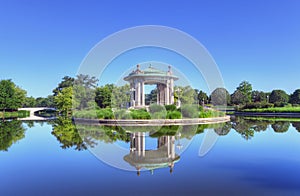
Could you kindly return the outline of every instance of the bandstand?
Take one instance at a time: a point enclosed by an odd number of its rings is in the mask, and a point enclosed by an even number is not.
[[[142,71],[139,64],[136,69],[137,70],[133,70],[129,75],[124,78],[124,80],[129,82],[130,84],[131,98],[130,102],[132,107],[136,107],[145,106],[145,85],[150,85],[157,84],[157,104],[161,105],[165,105],[174,104],[174,81],[178,80],[177,76],[173,75],[171,68],[171,66],[168,66],[168,71],[162,71],[157,69],[150,65],[149,67]]]

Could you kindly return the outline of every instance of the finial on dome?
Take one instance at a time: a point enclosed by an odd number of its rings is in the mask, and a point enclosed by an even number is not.
[[[169,65],[168,68],[168,73],[171,74],[172,74],[171,65]]]

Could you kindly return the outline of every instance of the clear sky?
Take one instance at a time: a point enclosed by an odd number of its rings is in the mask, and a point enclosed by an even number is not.
[[[34,1],[26,0],[0,0],[0,79],[11,79],[18,85],[28,91],[28,95],[36,97],[49,95],[65,75],[74,76],[77,72],[80,64],[91,48],[108,35],[123,29],[139,25],[163,25],[176,28],[189,34],[201,42],[208,50],[215,60],[221,72],[227,89],[232,93],[241,81],[246,80],[252,84],[254,89],[268,91],[275,89],[283,89],[290,93],[300,87],[300,1],[296,0],[234,0],[220,1],[208,0],[181,1],[171,0],[134,1],[96,0],[64,0],[38,0]],[[191,72],[191,80],[198,80],[192,76]],[[129,64],[128,69],[134,65]],[[195,87],[199,88],[196,83]]]

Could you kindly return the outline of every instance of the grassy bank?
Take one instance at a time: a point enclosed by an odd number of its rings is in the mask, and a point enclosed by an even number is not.
[[[194,118],[209,118],[214,117],[225,116],[224,112],[217,111],[209,109],[203,109],[202,107],[198,108],[194,106],[189,105],[178,109],[173,107],[154,106],[150,107],[148,112],[146,109],[135,109],[125,110],[127,109],[114,110],[114,113],[110,108],[91,110],[74,111],[72,115],[76,118],[97,119],[171,119]]]
[[[24,118],[30,116],[30,112],[29,111],[25,111],[23,110],[21,111],[5,112],[4,113],[4,117],[5,119],[16,118]],[[3,112],[0,112],[0,117],[2,120],[3,116]]]
[[[250,112],[267,113],[300,113],[300,107],[273,107],[271,108],[260,108],[246,109],[240,110],[243,112]]]

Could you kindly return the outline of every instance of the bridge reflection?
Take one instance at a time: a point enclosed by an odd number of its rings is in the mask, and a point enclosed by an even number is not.
[[[56,109],[55,108],[45,107],[37,107],[33,108],[21,108],[17,109],[20,111],[21,110],[25,110],[30,112],[30,116],[25,118],[20,118],[17,120],[28,121],[42,121],[54,119],[55,117],[52,116],[48,117],[37,115],[36,114],[41,111],[56,111]]]

